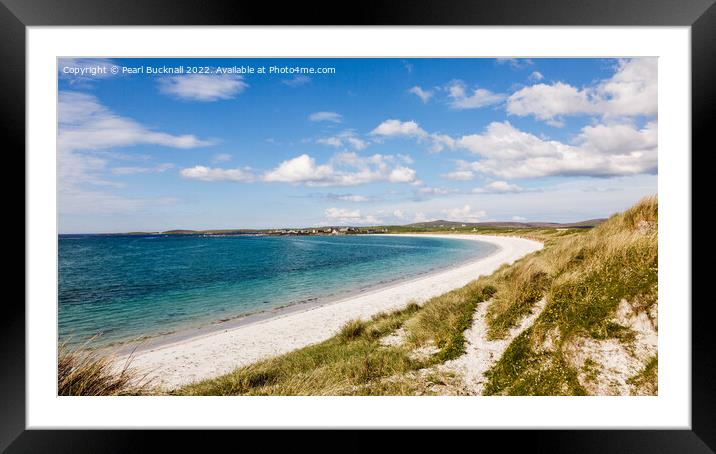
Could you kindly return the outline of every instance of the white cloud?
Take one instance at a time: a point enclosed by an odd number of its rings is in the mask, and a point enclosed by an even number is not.
[[[369,224],[374,225],[382,223],[382,220],[373,215],[369,215],[363,216],[360,210],[356,209],[355,210],[342,208],[329,208],[325,210],[325,217],[331,222],[337,222],[341,224],[345,224],[356,225],[361,224],[365,225]]]
[[[465,204],[464,206],[456,208],[446,209],[442,211],[446,216],[446,220],[453,221],[475,222],[479,222],[480,220],[485,218],[487,214],[484,210],[474,211],[469,204]]]
[[[342,138],[350,145],[350,146],[356,150],[361,150],[365,149],[368,145],[369,144],[365,141],[357,137],[353,136],[346,136]]]
[[[540,81],[544,79],[544,76],[538,71],[533,71],[528,78],[531,81]]]
[[[572,146],[558,141],[544,139],[517,129],[507,122],[492,122],[483,133],[465,136],[458,140],[458,146],[480,156],[481,160],[471,163],[459,163],[459,171],[471,170],[502,178],[533,178],[549,176],[583,176],[606,177],[647,173],[655,173],[657,168],[657,122],[650,122],[640,129],[625,124],[590,126],[584,127]]]
[[[434,92],[430,90],[424,90],[419,86],[414,86],[408,90],[410,94],[411,93],[414,94],[420,98],[423,103],[427,103],[434,94]]]
[[[389,119],[377,126],[370,134],[374,136],[385,137],[396,137],[413,138],[419,141],[427,139],[431,142],[429,150],[434,153],[440,152],[447,148],[451,149],[455,147],[455,140],[448,135],[437,133],[429,134],[414,121],[403,121],[395,119]]]
[[[105,107],[92,95],[74,92],[60,92],[58,108],[59,123],[58,146],[63,149],[76,150],[98,150],[142,144],[151,144],[179,148],[191,148],[210,145],[211,141],[202,140],[193,135],[173,135],[166,133],[154,131],[129,118],[120,116]]]
[[[316,140],[316,143],[333,147],[338,148],[342,147],[344,145],[342,140],[338,137],[336,136],[332,136],[330,137],[320,138]]]
[[[538,84],[523,88],[510,96],[507,102],[508,113],[520,116],[532,115],[539,120],[552,120],[560,116],[579,115],[598,115],[606,117],[625,117],[645,115],[650,116],[656,115],[658,106],[657,60],[653,58],[636,58],[619,61],[612,77],[582,89],[560,82],[549,85]]]
[[[151,172],[152,168],[147,167],[127,166],[122,167],[115,167],[111,170],[113,174],[120,175],[129,175],[133,174],[146,173]]]
[[[636,175],[604,179],[583,178],[553,179],[539,191],[524,186],[524,191],[515,194],[487,196],[472,194],[467,190],[445,197],[398,199],[387,199],[382,201],[380,207],[384,211],[370,212],[391,221],[398,219],[390,214],[395,210],[401,210],[405,215],[403,223],[427,221],[446,218],[445,210],[462,209],[461,216],[450,217],[455,221],[473,222],[464,216],[464,205],[468,205],[472,208],[468,215],[483,211],[474,221],[481,222],[494,220],[507,221],[517,214],[531,221],[571,222],[600,217],[606,217],[615,212],[628,208],[645,195],[656,193],[657,186],[657,175]],[[586,188],[593,187],[598,184],[605,191],[609,187],[609,192],[585,192]],[[423,218],[412,219],[420,213]]]
[[[352,186],[375,182],[412,183],[416,182],[416,172],[412,169],[396,163],[397,159],[394,155],[375,155],[364,157],[351,152],[337,153],[327,164],[317,164],[314,158],[306,154],[297,157],[283,162],[273,169],[264,173],[262,180],[266,182],[280,182],[298,184],[305,184],[309,186]]]
[[[649,122],[640,130],[629,124],[598,125],[594,126],[587,126],[583,128],[577,138],[577,142],[583,148],[592,152],[610,155],[621,154],[629,150],[652,150],[656,152],[658,141],[658,128],[656,122]]]
[[[472,192],[475,193],[493,194],[504,193],[516,193],[524,191],[521,187],[515,184],[511,184],[505,181],[494,181],[482,187],[473,189]]]
[[[456,80],[449,83],[445,88],[448,92],[448,97],[455,99],[465,98],[467,96],[466,91],[466,86],[464,82],[459,80]]]
[[[568,147],[556,141],[546,141],[532,134],[523,132],[515,128],[508,122],[492,122],[487,127],[484,133],[464,136],[457,141],[459,147],[470,151],[483,157],[497,159],[502,161],[513,160],[521,160],[532,157],[553,157],[559,155],[560,149]]]
[[[284,79],[280,82],[286,85],[292,87],[296,87],[301,86],[307,84],[311,82],[311,78],[307,76],[303,75],[296,75],[290,79]]]
[[[563,127],[565,125],[564,121],[555,119],[548,119],[544,121],[547,124],[554,127],[559,128]]]
[[[541,120],[547,120],[562,115],[570,115],[593,112],[594,108],[590,102],[587,92],[557,81],[554,85],[538,84],[523,88],[510,96],[507,102],[507,109],[508,113],[520,116],[532,115]]]
[[[219,154],[215,154],[212,158],[212,162],[217,163],[223,162],[227,162],[232,160],[232,155],[227,153],[217,153]]]
[[[451,99],[449,106],[454,109],[470,109],[479,108],[495,104],[500,102],[507,97],[502,94],[494,93],[487,89],[477,88],[473,89],[472,93],[468,93],[467,89],[464,82],[458,80],[450,83],[447,88],[449,96]]]
[[[613,77],[601,83],[597,88],[599,99],[599,110],[608,116],[656,115],[658,108],[658,71],[656,58],[638,58],[630,60],[623,60],[619,62],[617,70]]]
[[[234,168],[232,169],[214,168],[198,165],[193,167],[182,169],[179,173],[186,178],[212,182],[217,181],[250,182],[255,181],[255,177],[249,169]]]
[[[473,171],[469,170],[455,170],[457,171],[450,172],[446,174],[440,175],[444,178],[452,180],[461,181],[466,181],[474,179],[475,176]]]
[[[441,187],[425,187],[419,189],[418,192],[422,194],[429,195],[446,195],[458,192],[458,190],[453,188]]]
[[[523,222],[527,220],[525,217],[519,216],[512,216],[512,221],[519,222]]]
[[[332,219],[335,218],[355,218],[360,217],[360,210],[356,209],[354,210],[342,208],[329,208],[325,210],[325,216]]]
[[[179,75],[163,78],[159,80],[159,89],[161,93],[173,96],[182,100],[207,102],[232,99],[237,95],[244,91],[249,85],[244,81],[242,76],[230,74],[219,74],[215,75],[203,74],[189,74],[187,75]]]
[[[308,118],[310,121],[317,122],[324,122],[341,123],[343,119],[341,114],[334,112],[324,111],[315,112],[310,114]]]
[[[371,198],[366,196],[353,194],[338,194],[334,195],[330,195],[329,197],[337,200],[358,203],[362,203],[371,201]]]
[[[434,133],[430,135],[430,139],[432,140],[432,144],[429,151],[436,153],[443,151],[445,148],[452,149],[455,147],[455,141],[451,136],[444,134]]]
[[[368,142],[358,137],[354,131],[350,130],[346,130],[336,135],[317,139],[316,142],[323,145],[331,146],[337,148],[347,148],[349,147],[359,151],[364,149],[368,146]]]
[[[129,166],[124,166],[116,167],[112,168],[112,173],[118,175],[126,175],[146,173],[162,173],[170,169],[174,168],[174,164],[170,163],[164,163],[151,167]]]
[[[415,177],[416,173],[413,169],[406,167],[402,166],[398,166],[389,173],[388,181],[395,183],[409,183],[415,181]]]
[[[398,154],[396,155],[397,159],[398,159],[406,164],[412,164],[414,163],[414,159],[409,155],[405,154]]]
[[[459,189],[446,187],[421,187],[415,189],[411,199],[415,202],[419,202],[450,195],[457,194],[461,192]]]
[[[87,189],[86,185],[110,187],[119,185],[105,179],[108,160],[113,154],[112,148],[127,147],[138,145],[156,145],[177,148],[192,148],[210,145],[210,141],[200,139],[193,135],[175,135],[151,129],[130,118],[118,115],[100,103],[95,96],[84,93],[61,91],[58,97],[58,136],[57,141],[58,163],[58,195],[60,212],[69,213],[97,213],[101,204],[105,204],[101,209],[104,213],[115,209],[124,212],[157,202],[155,199],[131,199],[120,196]],[[137,169],[124,169],[126,173]]]
[[[496,60],[498,64],[508,64],[515,69],[522,69],[526,67],[534,64],[533,60],[529,59],[521,58],[497,58]]]
[[[387,137],[410,137],[423,138],[428,136],[427,132],[420,127],[415,121],[407,121],[403,122],[397,119],[389,119],[377,126],[371,133],[373,135]]]
[[[318,184],[319,183],[332,180],[334,175],[334,169],[329,165],[317,165],[315,159],[306,154],[294,158],[280,163],[278,167],[264,174],[264,180],[270,182],[310,183]]]

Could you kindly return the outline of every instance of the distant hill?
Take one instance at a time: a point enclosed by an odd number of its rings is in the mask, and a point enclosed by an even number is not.
[[[112,235],[244,235],[248,234],[275,235],[288,234],[292,235],[321,234],[329,233],[333,230],[339,230],[343,233],[361,233],[404,232],[414,230],[428,230],[478,228],[505,228],[509,229],[534,228],[592,228],[604,222],[606,218],[600,218],[571,223],[537,222],[513,222],[507,221],[479,222],[475,223],[439,220],[402,225],[366,226],[357,227],[345,225],[341,226],[327,226],[315,227],[268,229],[225,229],[203,230],[176,229],[159,232],[132,232]]]
[[[492,222],[481,222],[475,223],[438,220],[426,222],[408,224],[403,227],[424,229],[439,228],[464,227],[482,227],[511,228],[586,228],[593,227],[600,224],[606,220],[605,218],[599,218],[573,223],[534,222],[502,222],[498,221]]]

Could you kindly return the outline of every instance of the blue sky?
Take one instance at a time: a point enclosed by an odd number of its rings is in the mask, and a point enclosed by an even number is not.
[[[655,59],[62,59],[58,60],[58,204],[60,233],[147,231],[172,229],[257,228],[298,226],[399,224],[438,219],[463,221],[518,220],[569,222],[610,215],[657,191],[657,79]],[[146,67],[192,67],[209,69],[201,74],[147,74]],[[313,68],[311,73],[269,72],[270,68]],[[233,68],[253,68],[254,73],[237,74]],[[144,74],[132,74],[129,68],[145,68]]]

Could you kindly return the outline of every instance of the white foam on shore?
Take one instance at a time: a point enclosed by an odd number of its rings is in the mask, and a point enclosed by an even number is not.
[[[156,383],[168,390],[188,383],[225,374],[239,367],[325,340],[337,333],[346,322],[356,319],[366,319],[380,312],[402,308],[412,301],[422,303],[433,297],[463,286],[481,276],[490,274],[504,264],[513,262],[526,255],[542,248],[542,243],[521,238],[501,236],[450,234],[408,234],[400,236],[416,236],[483,241],[498,246],[497,250],[488,256],[451,269],[441,271],[410,281],[406,281],[324,305],[312,307],[304,311],[287,313],[253,323],[203,335],[152,348],[135,353],[131,367],[150,372]]]

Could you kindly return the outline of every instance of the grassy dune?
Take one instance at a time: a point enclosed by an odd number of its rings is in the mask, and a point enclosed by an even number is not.
[[[503,356],[488,374],[487,394],[549,395],[570,394],[590,394],[597,390],[601,394],[618,394],[620,381],[633,385],[631,391],[639,394],[641,388],[651,388],[656,393],[656,356],[649,356],[643,366],[647,371],[637,377],[609,377],[608,383],[599,383],[603,369],[610,367],[601,351],[608,347],[613,354],[627,353],[625,360],[635,364],[645,362],[639,356],[644,350],[639,343],[651,328],[655,337],[657,328],[658,232],[658,205],[655,196],[643,200],[625,212],[613,216],[605,223],[583,235],[566,237],[511,267],[503,269],[486,280],[499,283],[495,300],[489,309],[491,334],[499,338],[538,298],[545,297],[548,304],[533,326],[513,341]]]
[[[656,197],[649,197],[593,229],[501,229],[498,233],[523,236],[544,242],[544,249],[458,289],[431,299],[422,305],[412,304],[403,309],[348,323],[337,335],[323,342],[237,369],[229,374],[195,383],[170,392],[174,395],[386,395],[463,394],[460,377],[440,365],[465,353],[465,330],[471,327],[477,304],[487,304],[488,339],[502,339],[544,298],[547,304],[534,323],[515,338],[487,373],[486,394],[537,395],[625,394],[657,394],[657,361],[654,344],[657,328],[657,267],[658,207]],[[121,394],[134,391],[107,381],[109,394]],[[83,383],[82,388],[96,395],[96,386]],[[74,394],[81,389],[74,385],[70,388]]]

